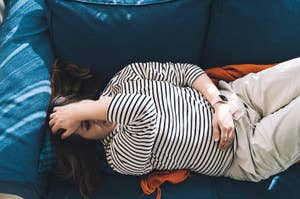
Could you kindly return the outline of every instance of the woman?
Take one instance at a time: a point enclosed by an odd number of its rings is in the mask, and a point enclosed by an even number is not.
[[[218,90],[200,67],[190,64],[168,63],[135,63],[128,66],[115,75],[98,100],[84,100],[59,107],[54,107],[49,123],[54,135],[61,129],[65,129],[60,138],[65,139],[71,135],[76,135],[86,139],[101,140],[105,148],[107,160],[112,169],[120,173],[134,175],[140,175],[148,173],[154,170],[163,170],[186,169],[212,176],[225,176],[239,180],[259,181],[286,169],[299,159],[300,145],[300,124],[299,120],[300,94],[300,58],[279,64],[274,67],[255,74],[250,74],[229,84],[221,81]]]

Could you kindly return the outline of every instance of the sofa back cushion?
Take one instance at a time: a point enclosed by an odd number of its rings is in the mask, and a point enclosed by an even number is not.
[[[36,190],[27,191],[33,193],[34,191],[43,192],[47,181],[46,176],[38,174],[37,168],[39,159],[39,154],[43,137],[42,129],[45,118],[50,95],[49,66],[53,61],[53,56],[47,29],[47,25],[45,5],[42,0],[9,0],[6,15],[0,29],[0,116],[1,120],[0,125],[0,183],[11,183],[15,182],[28,184]],[[0,186],[0,192],[9,192],[2,186]],[[17,187],[14,191],[18,192]]]
[[[157,61],[190,62],[188,63],[200,64],[202,51],[208,18],[209,12],[210,0],[142,0],[120,0],[116,1],[112,0],[48,0],[49,9],[50,29],[57,58],[58,57],[68,59],[83,67],[89,67],[107,75],[111,75],[130,63],[135,62]]]
[[[204,55],[204,66],[218,66],[230,64],[247,63],[276,63],[300,56],[300,1],[290,0],[253,0],[249,1],[233,0],[215,0],[212,8],[212,12],[206,45]]]

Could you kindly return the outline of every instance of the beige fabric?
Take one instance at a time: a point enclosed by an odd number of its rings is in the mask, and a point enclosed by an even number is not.
[[[1,24],[3,20],[4,10],[5,9],[4,0],[0,0],[0,24]]]
[[[239,180],[245,180],[258,181],[269,177],[279,172],[283,171],[300,159],[300,64],[300,58],[296,58],[255,74],[250,74],[231,83],[220,82],[220,88],[226,91],[226,86],[231,88],[247,106],[242,116],[235,121],[237,132],[238,145],[233,164],[227,173],[226,176]]]
[[[24,199],[21,197],[16,195],[8,194],[4,194],[0,193],[0,199]]]

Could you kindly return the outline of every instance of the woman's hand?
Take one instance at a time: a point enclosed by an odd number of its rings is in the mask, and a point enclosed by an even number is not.
[[[235,130],[234,125],[231,112],[230,113],[229,105],[227,104],[222,103],[218,103],[214,105],[215,112],[213,116],[213,137],[215,142],[221,141],[219,143],[219,148],[223,150],[227,149],[232,143],[234,139],[234,132],[235,134],[234,128]]]
[[[78,113],[80,113],[80,103],[76,102],[76,103],[69,104],[64,106],[54,107],[53,112],[50,116],[50,119],[49,124],[53,133],[55,134],[60,129],[65,129],[65,131],[60,138],[64,139],[66,138],[75,132],[80,126],[81,120]]]

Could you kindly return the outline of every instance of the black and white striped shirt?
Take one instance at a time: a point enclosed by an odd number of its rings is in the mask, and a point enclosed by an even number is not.
[[[212,117],[212,107],[202,94],[191,87],[195,79],[204,73],[202,69],[196,65],[176,63],[166,63],[150,62],[148,63],[135,63],[127,66],[113,77],[102,94],[104,96],[113,96],[112,100],[107,111],[107,120],[119,124],[117,128],[110,134],[102,140],[106,151],[107,160],[110,166],[116,171],[125,174],[136,175],[140,175],[148,173],[153,170],[164,170],[187,169],[208,175],[217,176],[223,175],[226,170],[230,167],[233,157],[234,151],[234,146],[222,152],[218,147],[218,143],[214,142],[213,138]]]

